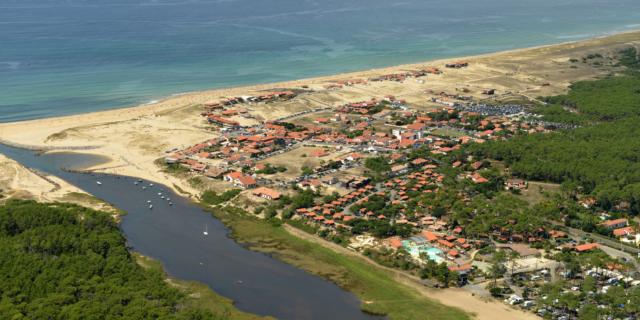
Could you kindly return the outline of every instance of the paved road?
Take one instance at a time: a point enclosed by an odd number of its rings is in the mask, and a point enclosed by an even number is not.
[[[617,258],[625,258],[634,265],[636,271],[640,272],[640,264],[637,259],[640,253],[640,248],[635,247],[601,235],[593,233],[588,233],[578,229],[567,227],[568,233],[570,237],[577,241],[581,240],[586,237],[593,239],[593,241],[601,245],[601,249],[610,256]],[[553,224],[560,225],[557,222]]]

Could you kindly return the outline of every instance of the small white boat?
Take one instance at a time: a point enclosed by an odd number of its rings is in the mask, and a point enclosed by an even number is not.
[[[149,209],[153,209],[153,205],[149,205]]]
[[[149,186],[152,187],[155,185],[152,183],[150,183]]]
[[[173,206],[173,203],[171,202],[168,203],[170,204],[168,205]]]
[[[157,194],[160,196],[163,194],[160,192]]]
[[[99,181],[95,182],[99,185],[102,185],[102,182]]]
[[[144,185],[142,188],[143,190],[147,188],[145,187]]]
[[[203,233],[204,235],[208,235],[208,225],[205,225],[205,231]]]

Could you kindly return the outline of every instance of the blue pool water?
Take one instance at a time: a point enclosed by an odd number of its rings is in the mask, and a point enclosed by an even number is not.
[[[443,252],[440,248],[433,247],[426,243],[422,244],[417,244],[411,241],[407,240],[403,240],[402,243],[404,248],[415,258],[419,258],[421,253],[425,253],[427,256],[427,258],[438,263],[444,262]]]
[[[139,104],[180,92],[293,79],[427,60],[433,58],[483,53],[515,48],[575,40],[640,27],[640,0],[548,0],[526,1],[500,0],[408,0],[398,1],[376,0],[20,0],[0,0],[0,122],[12,121],[78,113]]]

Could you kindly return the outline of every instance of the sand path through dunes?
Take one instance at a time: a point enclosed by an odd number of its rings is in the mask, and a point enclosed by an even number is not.
[[[629,32],[606,37],[571,43],[515,50],[463,58],[452,58],[316,78],[181,94],[152,104],[70,116],[0,124],[0,141],[45,148],[97,147],[83,152],[109,157],[112,161],[102,166],[102,172],[130,175],[164,184],[179,192],[174,185],[191,194],[200,193],[183,180],[163,173],[154,161],[165,156],[167,151],[176,148],[181,149],[217,137],[220,133],[212,129],[201,115],[203,103],[218,101],[222,98],[257,94],[284,88],[306,92],[292,100],[263,104],[246,104],[240,107],[247,109],[249,118],[267,120],[313,109],[392,95],[405,100],[417,110],[430,110],[438,106],[429,101],[429,92],[442,92],[455,93],[462,89],[479,100],[486,99],[481,92],[487,88],[496,88],[501,95],[518,99],[563,93],[572,81],[596,77],[614,71],[614,67],[597,67],[587,64],[570,62],[570,58],[579,58],[591,53],[613,53],[631,45],[640,46],[640,32]],[[422,79],[409,79],[403,82],[385,81],[347,86],[341,89],[326,89],[325,85],[347,80],[363,80],[382,75],[422,69],[432,66],[439,68],[445,73],[437,75],[430,74]],[[469,62],[469,67],[460,69],[445,69],[445,63],[464,58]]]
[[[0,192],[2,200],[11,199],[25,199],[34,200],[42,202],[68,202],[84,206],[89,208],[116,213],[116,209],[86,193],[80,189],[55,176],[48,175],[28,169],[15,161],[1,154],[0,155]]]

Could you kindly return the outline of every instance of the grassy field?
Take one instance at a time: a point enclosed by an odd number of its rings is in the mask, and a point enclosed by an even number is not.
[[[439,128],[432,131],[432,134],[439,136],[452,137],[454,138],[464,136],[465,134],[457,130],[448,129],[444,128]]]
[[[168,277],[166,280],[170,285],[178,289],[186,295],[185,307],[191,307],[201,309],[209,310],[215,315],[215,319],[236,320],[268,320],[274,318],[266,317],[261,317],[240,311],[233,306],[233,301],[215,293],[207,286],[201,283],[190,281],[179,280],[174,278]],[[144,268],[160,270],[164,270],[162,266],[158,261],[142,255],[138,253],[133,253],[136,262]]]
[[[275,166],[288,168],[286,172],[270,175],[271,178],[291,179],[302,174],[301,168],[304,167],[314,168],[320,165],[324,161],[332,160],[338,157],[339,153],[335,152],[335,150],[329,149],[329,155],[324,157],[315,157],[310,155],[315,151],[323,148],[319,147],[312,147],[300,146],[302,147],[295,148],[289,151],[266,159],[259,162],[265,164],[267,163]]]
[[[445,306],[422,296],[413,289],[396,282],[382,268],[374,267],[356,258],[342,255],[331,250],[299,238],[290,234],[282,227],[246,214],[237,213],[232,210],[221,210],[216,209],[213,214],[231,229],[233,238],[242,243],[246,243],[253,250],[268,253],[284,261],[334,282],[343,288],[355,294],[363,301],[362,309],[367,312],[375,314],[385,314],[391,319],[407,320],[412,319],[457,319],[469,319],[468,315],[460,310]]]
[[[521,191],[520,195],[518,197],[526,201],[532,205],[534,205],[548,199],[544,194],[552,194],[561,192],[559,184],[541,182],[529,181],[528,184],[529,185],[527,189]]]

